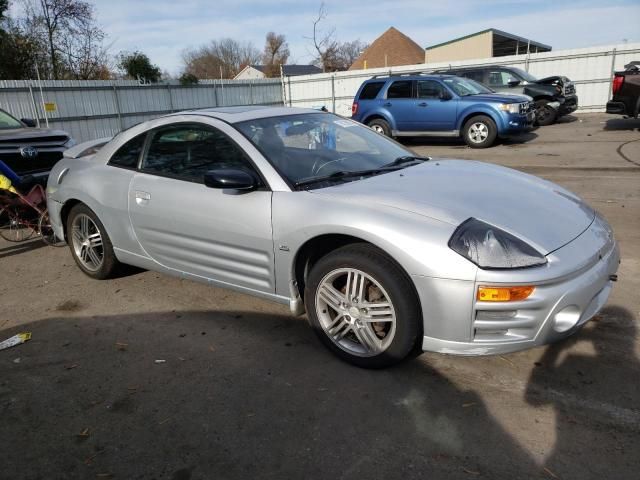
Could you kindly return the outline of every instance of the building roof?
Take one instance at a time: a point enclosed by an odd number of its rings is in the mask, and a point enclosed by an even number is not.
[[[548,45],[529,39],[512,34],[493,28],[489,28],[484,30],[460,37],[444,42],[426,47],[426,50],[430,50],[476,36],[489,32],[492,32],[494,37],[494,48],[499,47],[501,43],[510,43],[517,42],[522,45],[526,45],[529,44],[530,48],[533,47],[538,51],[551,51],[552,47]],[[494,56],[501,56],[500,52],[494,52]]]
[[[314,65],[284,64],[286,65],[282,65],[283,71],[284,76],[291,76],[306,75],[311,74],[322,73],[322,69]],[[266,66],[264,65],[251,65],[251,67],[264,73]]]
[[[356,70],[365,68],[365,60],[366,62],[366,68],[374,68],[392,66],[420,64],[424,63],[425,55],[423,48],[410,38],[399,31],[395,27],[391,27],[379,37],[360,55],[350,67],[349,70]]]

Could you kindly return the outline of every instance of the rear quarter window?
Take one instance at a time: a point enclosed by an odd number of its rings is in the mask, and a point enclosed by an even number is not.
[[[363,88],[358,99],[363,100],[368,100],[375,99],[382,88],[386,82],[372,82],[366,84]]]

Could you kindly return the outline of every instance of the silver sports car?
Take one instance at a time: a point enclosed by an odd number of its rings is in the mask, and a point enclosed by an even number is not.
[[[104,280],[123,263],[229,288],[289,305],[294,315],[306,312],[310,323],[326,346],[342,358],[362,367],[383,367],[401,360],[416,349],[453,354],[475,355],[505,353],[555,341],[572,334],[599,311],[607,301],[619,262],[619,251],[608,223],[574,194],[550,182],[506,168],[480,162],[418,157],[402,146],[357,123],[331,114],[303,108],[235,107],[182,112],[133,126],[110,140],[75,146],[52,170],[48,185],[48,204],[56,234],[66,240],[77,264],[88,276]]]

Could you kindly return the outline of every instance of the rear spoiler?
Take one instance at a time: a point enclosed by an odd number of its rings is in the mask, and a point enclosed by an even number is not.
[[[64,151],[63,156],[66,158],[70,158],[74,159],[87,156],[92,155],[99,151],[102,147],[110,141],[114,137],[103,137],[105,138],[96,139],[81,143]]]

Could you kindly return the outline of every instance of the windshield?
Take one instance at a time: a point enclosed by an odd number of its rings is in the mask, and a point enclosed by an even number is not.
[[[468,78],[456,77],[450,77],[446,78],[443,78],[443,82],[457,94],[460,96],[466,96],[470,95],[494,93],[492,90],[477,82]]]
[[[535,77],[529,73],[519,68],[515,67],[511,67],[509,68],[524,80],[528,82],[535,82],[537,81],[536,77]]]
[[[358,176],[348,175],[349,172],[363,172],[378,169],[389,165],[400,157],[412,157],[412,152],[368,128],[353,121],[345,119],[333,114],[311,113],[256,119],[239,123],[235,125],[265,156],[287,181],[293,185],[308,183],[312,179],[323,179],[330,176],[325,183],[314,183],[314,188],[327,186],[336,182],[358,180]],[[371,175],[385,172],[366,172]]]
[[[7,129],[24,128],[24,125],[19,121],[4,111],[0,110],[0,129]]]

